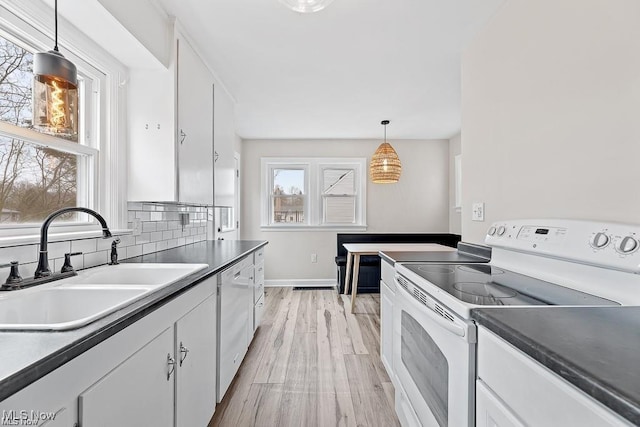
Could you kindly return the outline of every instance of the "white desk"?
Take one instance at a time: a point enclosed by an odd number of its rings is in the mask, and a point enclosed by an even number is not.
[[[454,251],[457,249],[437,244],[428,243],[422,244],[387,243],[346,243],[342,245],[347,251],[347,261],[346,265],[344,294],[348,294],[351,281],[353,285],[351,307],[352,314],[355,306],[355,301],[357,293],[358,278],[359,274],[360,258],[363,255],[378,255],[379,252],[390,251],[418,252],[437,251]]]

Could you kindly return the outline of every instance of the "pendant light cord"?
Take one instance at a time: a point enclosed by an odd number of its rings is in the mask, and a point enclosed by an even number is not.
[[[58,52],[59,51],[58,46],[58,14],[57,7],[58,1],[56,0],[54,1],[55,19],[55,42],[54,51]]]
[[[385,123],[384,128],[384,142],[386,142],[386,129],[387,125]]]

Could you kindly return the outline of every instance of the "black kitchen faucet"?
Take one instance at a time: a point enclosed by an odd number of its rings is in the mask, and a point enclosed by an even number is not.
[[[40,238],[39,259],[38,264],[34,275],[34,279],[46,277],[51,275],[51,271],[48,262],[48,251],[47,247],[48,241],[48,230],[51,223],[55,218],[66,213],[73,212],[81,212],[89,214],[93,216],[98,220],[102,227],[103,238],[110,238],[112,235],[103,217],[95,211],[84,207],[69,207],[67,208],[63,208],[52,213],[46,218],[42,225]]]

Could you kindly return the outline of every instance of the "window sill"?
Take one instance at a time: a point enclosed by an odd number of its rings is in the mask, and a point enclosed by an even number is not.
[[[356,232],[361,231],[367,231],[367,225],[285,225],[261,225],[261,231],[272,232],[272,231],[283,232],[309,231],[313,232],[336,231],[352,231]]]
[[[48,238],[48,243],[63,241],[96,238],[102,237],[102,230],[93,230],[91,231],[49,233]],[[36,244],[40,242],[40,235],[25,235],[23,236],[12,236],[0,237],[0,247],[18,246],[23,245]],[[110,230],[114,237],[132,234],[133,230],[127,229],[121,230]]]

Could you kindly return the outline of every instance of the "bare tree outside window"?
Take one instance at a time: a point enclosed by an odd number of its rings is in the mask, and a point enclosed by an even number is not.
[[[78,156],[48,148],[9,137],[0,136],[0,223],[30,223],[42,221],[48,214],[62,207],[77,206],[77,196]],[[32,128],[32,106],[33,54],[12,42],[0,36],[0,120],[16,126]],[[65,220],[76,220],[76,215],[69,215]]]
[[[298,169],[273,169],[272,217],[273,223],[305,223],[305,196],[303,190],[304,186],[305,174],[304,170]]]

